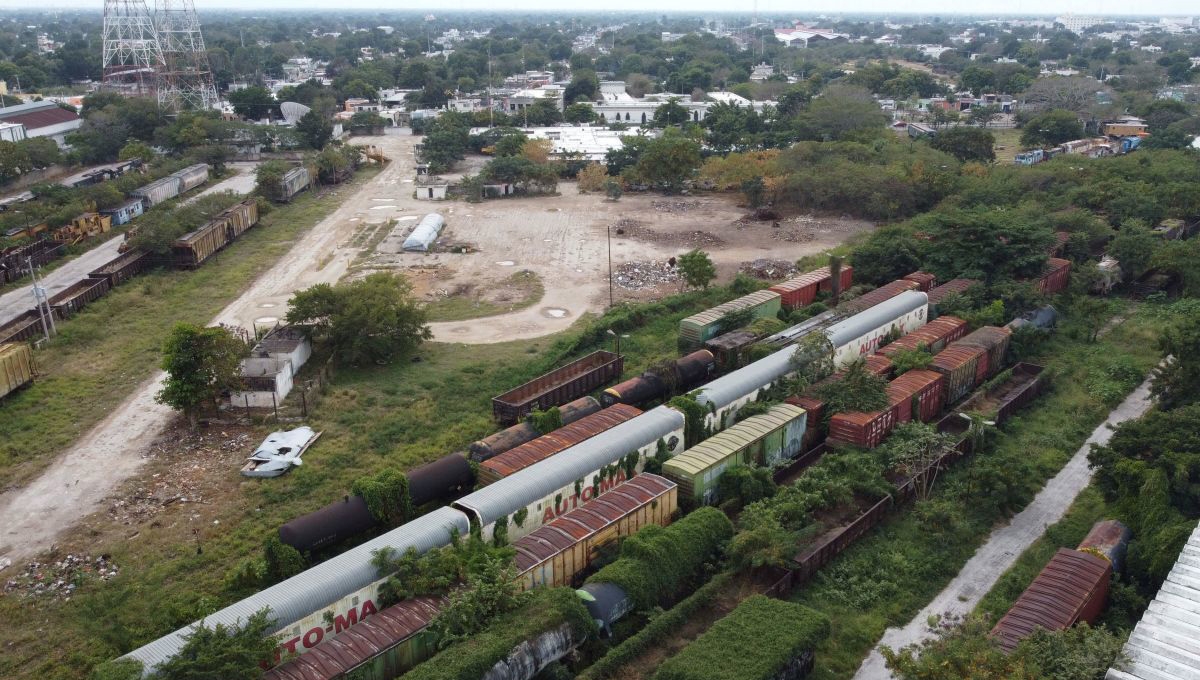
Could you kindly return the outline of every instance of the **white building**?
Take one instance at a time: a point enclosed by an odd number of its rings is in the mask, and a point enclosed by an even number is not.
[[[578,156],[590,161],[603,161],[607,152],[622,147],[621,136],[641,134],[655,137],[660,133],[656,130],[648,131],[622,131],[610,130],[605,127],[585,126],[564,126],[519,128],[521,132],[531,139],[538,140],[549,140],[552,144],[551,155],[555,157]],[[486,127],[471,129],[471,134],[479,134],[486,131]]]
[[[61,147],[66,147],[65,136],[82,126],[82,120],[78,114],[61,107],[51,101],[35,102],[0,108],[0,123],[20,124],[24,127],[26,138],[46,137],[52,139]]]
[[[1076,16],[1068,14],[1068,15],[1056,17],[1055,23],[1063,25],[1065,29],[1077,34],[1092,26],[1105,23],[1105,19],[1101,17],[1087,16]]]
[[[827,41],[848,40],[850,35],[799,26],[791,29],[775,29],[774,33],[777,40],[789,47],[797,47],[806,48],[814,43]]]
[[[24,125],[19,123],[0,123],[0,141],[18,142],[27,139],[26,132]]]
[[[312,352],[311,343],[297,327],[283,326],[274,329],[261,339],[251,352],[251,356],[242,361],[240,371],[245,386],[244,390],[231,392],[230,403],[232,407],[269,409],[281,404],[292,388],[295,375],[310,357]]]

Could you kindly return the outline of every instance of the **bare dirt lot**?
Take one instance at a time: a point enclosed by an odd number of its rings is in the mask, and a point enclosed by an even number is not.
[[[395,270],[407,272],[416,282],[416,290],[432,301],[437,290],[482,289],[498,284],[522,268],[534,272],[545,284],[544,298],[528,308],[482,319],[432,323],[436,341],[482,344],[539,337],[566,329],[585,313],[599,311],[608,305],[609,238],[614,276],[614,301],[654,299],[678,290],[678,285],[666,262],[695,247],[711,253],[721,279],[729,279],[747,263],[762,259],[790,261],[831,248],[855,233],[872,228],[872,223],[856,220],[792,215],[776,221],[745,220],[746,212],[726,196],[665,197],[655,194],[632,194],[613,202],[597,194],[580,195],[572,182],[562,182],[557,196],[498,199],[476,204],[455,201],[431,203],[400,195],[381,203],[400,226],[415,224],[414,215],[421,210],[442,212],[448,223],[438,242],[468,245],[468,252],[377,254],[363,259],[360,271]],[[632,271],[644,274],[624,279],[619,275]],[[423,285],[433,275],[437,283]]]

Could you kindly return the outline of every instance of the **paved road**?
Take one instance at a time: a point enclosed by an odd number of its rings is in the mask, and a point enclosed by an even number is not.
[[[123,240],[123,236],[116,236],[45,275],[43,283],[51,297],[85,277],[90,272],[106,264],[118,256],[118,248]],[[18,288],[0,296],[0,326],[34,307],[34,301],[31,281]]]
[[[44,284],[50,297],[65,289],[118,256],[117,250],[124,238],[118,235],[45,275]],[[249,194],[254,188],[254,169],[258,166],[254,161],[230,164],[233,175],[184,201],[187,204],[205,195],[221,191],[231,191],[241,194]],[[33,307],[32,283],[0,296],[0,326]]]
[[[948,613],[959,616],[969,614],[984,596],[1032,543],[1043,535],[1048,526],[1059,521],[1077,496],[1090,482],[1092,474],[1086,459],[1092,444],[1103,444],[1108,442],[1116,425],[1139,417],[1151,407],[1150,382],[1148,378],[1126,398],[1091,435],[1059,473],[1050,480],[1029,506],[1015,516],[1007,526],[997,529],[964,566],[955,579],[902,629],[888,629],[878,645],[896,649],[919,643],[931,636],[927,626],[928,617]],[[892,677],[877,649],[873,649],[854,676],[856,680],[880,680]]]

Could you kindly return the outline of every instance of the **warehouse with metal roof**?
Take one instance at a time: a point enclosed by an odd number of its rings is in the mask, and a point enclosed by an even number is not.
[[[1131,633],[1123,649],[1128,661],[1108,670],[1105,680],[1197,680],[1200,676],[1200,525],[1198,525],[1185,544],[1174,566],[1140,621]]]

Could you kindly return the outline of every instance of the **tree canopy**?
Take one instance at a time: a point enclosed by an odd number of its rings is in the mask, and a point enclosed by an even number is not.
[[[240,386],[239,368],[241,359],[248,354],[249,348],[243,341],[224,327],[203,328],[192,324],[181,323],[176,325],[162,346],[162,368],[167,374],[163,387],[156,396],[157,401],[184,412],[195,426],[199,410],[205,406],[215,406],[223,391]]]
[[[347,364],[385,363],[414,350],[425,340],[433,337],[426,323],[426,311],[411,297],[412,287],[404,276],[385,273],[373,273],[362,279],[337,285],[320,284],[296,293],[289,302],[288,323],[308,327],[316,340]]]

